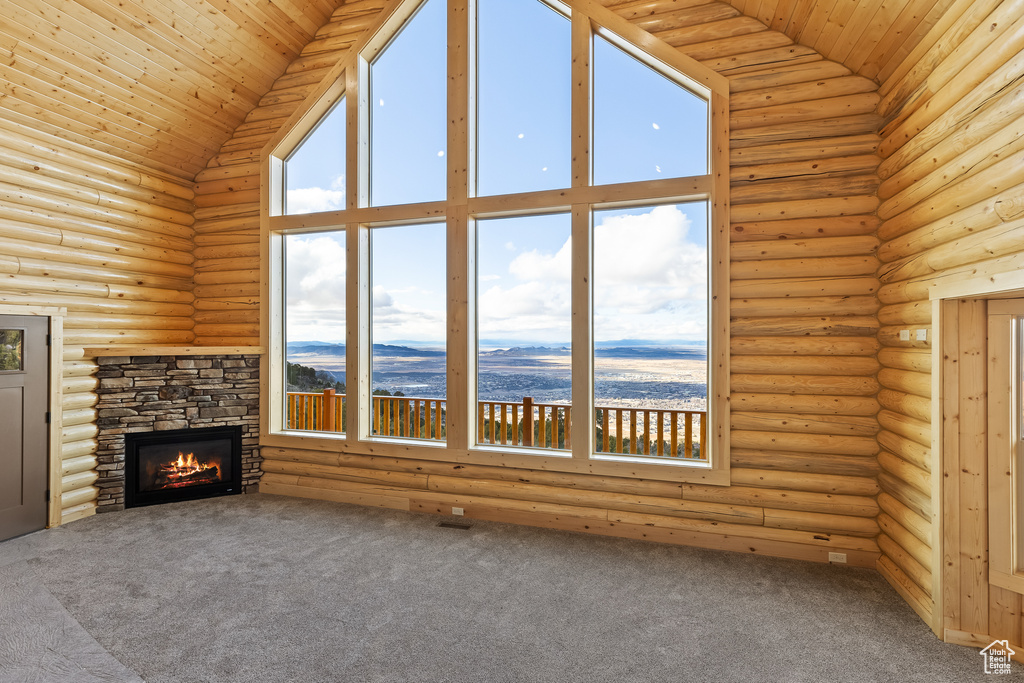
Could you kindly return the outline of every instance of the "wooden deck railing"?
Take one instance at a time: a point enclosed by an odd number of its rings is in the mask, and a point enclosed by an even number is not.
[[[564,404],[550,404],[534,403],[532,397],[525,397],[521,403],[512,402],[478,401],[478,441],[482,444],[492,444],[515,445],[539,448],[571,449],[571,406]]]
[[[595,448],[597,452],[707,460],[707,429],[706,412],[668,409],[653,409],[614,407],[595,407],[598,433]]]
[[[300,392],[287,392],[286,429],[334,432],[342,432],[346,430],[345,395],[335,393],[335,389],[325,389],[322,393]]]
[[[707,428],[706,413],[702,411],[595,406],[595,449],[598,453],[707,460]],[[571,449],[571,405],[535,403],[529,396],[521,402],[478,401],[477,427],[479,444],[495,444],[552,449]],[[372,399],[371,430],[373,435],[442,440],[446,437],[446,400],[434,398],[374,395]],[[345,431],[345,397],[329,388],[322,393],[288,392],[287,427],[294,430]]]
[[[392,436],[436,440],[443,440],[446,435],[446,403],[445,399],[412,397],[379,396],[375,395],[372,399],[371,428],[373,434],[379,436]]]

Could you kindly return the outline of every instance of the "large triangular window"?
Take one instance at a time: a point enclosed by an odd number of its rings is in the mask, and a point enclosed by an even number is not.
[[[412,0],[389,9],[348,60],[337,66],[268,147],[264,223],[269,250],[270,402],[265,408],[270,442],[304,437],[309,448],[357,453],[674,480],[727,483],[727,259],[717,258],[727,243],[727,82],[596,3],[553,0]]]

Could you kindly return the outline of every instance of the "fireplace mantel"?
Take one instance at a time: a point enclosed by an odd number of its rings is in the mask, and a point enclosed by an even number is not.
[[[175,356],[218,355],[262,355],[265,350],[263,346],[183,346],[161,345],[110,345],[84,348],[84,357],[119,357],[142,356]]]

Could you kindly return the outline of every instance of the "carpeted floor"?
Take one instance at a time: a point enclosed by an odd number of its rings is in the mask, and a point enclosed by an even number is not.
[[[934,683],[987,680],[978,650],[941,643],[875,571],[798,562],[475,521],[468,530],[437,526],[445,518],[257,494],[137,509],[103,515],[0,543],[0,682],[48,682],[137,681],[158,682],[455,681],[474,682],[887,681]],[[1023,680],[1016,663],[1012,674],[994,680]]]

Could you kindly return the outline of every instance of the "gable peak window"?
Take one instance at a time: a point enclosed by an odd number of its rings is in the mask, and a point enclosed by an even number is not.
[[[727,484],[726,260],[713,257],[726,246],[727,194],[726,154],[727,90],[725,80],[600,7],[553,0],[426,0],[399,4],[331,74],[268,146],[263,223],[270,256],[266,297],[271,314],[267,334],[272,367],[265,430],[269,438],[326,450],[344,445],[353,452]]]

